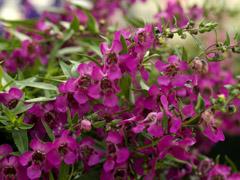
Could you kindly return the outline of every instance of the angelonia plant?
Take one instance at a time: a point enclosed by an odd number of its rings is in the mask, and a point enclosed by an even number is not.
[[[217,143],[225,140],[225,134],[240,135],[240,79],[232,69],[234,57],[240,52],[240,36],[237,32],[233,37],[227,33],[222,40],[217,38],[218,28],[217,22],[205,17],[207,9],[195,5],[184,9],[178,0],[166,0],[166,7],[160,9],[151,23],[127,15],[133,3],[146,3],[140,0],[98,0],[93,2],[91,8],[68,2],[62,8],[47,11],[41,14],[39,18],[16,21],[1,19],[0,56],[0,142],[0,180],[51,179],[68,180],[83,179],[120,180],[137,179],[152,180],[156,179],[167,180],[193,179],[198,180],[240,180],[239,168],[226,156],[224,162],[206,156],[206,152]],[[127,25],[119,28],[111,19],[116,11],[121,11]],[[186,44],[192,42],[190,49]]]

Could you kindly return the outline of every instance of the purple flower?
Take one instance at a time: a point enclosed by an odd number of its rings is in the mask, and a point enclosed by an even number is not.
[[[98,67],[96,67],[94,68],[93,79],[96,81],[98,81],[98,83],[93,85],[89,88],[89,95],[91,98],[98,99],[102,98],[103,100],[103,104],[108,107],[113,107],[118,105],[118,98],[116,95],[116,94],[119,90],[117,86],[116,81],[114,81],[109,78],[109,74],[104,73],[103,70]]]
[[[43,143],[36,139],[33,139],[30,144],[32,151],[25,152],[25,153],[21,155],[19,161],[21,165],[27,168],[27,174],[28,178],[33,179],[40,178],[41,175],[43,171],[45,172],[49,172],[51,167],[49,164],[47,157],[48,157],[47,154],[51,149],[52,148],[52,144],[50,143]]]
[[[89,137],[85,137],[87,138],[83,138],[79,144],[78,150],[79,152],[79,156],[80,160],[82,160],[84,164],[84,168],[87,169],[91,168],[90,167],[95,165],[99,163],[100,161],[101,155],[102,157],[102,152],[95,147],[95,143],[93,139]]]
[[[47,134],[43,124],[44,121],[52,130],[55,136],[60,136],[64,129],[64,125],[66,124],[67,120],[67,116],[66,112],[63,112],[66,110],[66,106],[65,108],[63,102],[59,102],[60,99],[61,101],[61,97],[60,97],[55,101],[49,102],[41,105],[39,104],[34,104],[34,106],[28,110],[25,117],[24,116],[24,121],[27,123],[34,124],[34,126],[30,131],[30,136],[35,137],[44,138]]]
[[[181,27],[187,24],[187,18],[185,16],[184,11],[182,7],[178,1],[174,0],[169,0],[167,4],[167,8],[163,11],[155,15],[155,17],[160,23],[162,18],[163,18],[166,22],[171,23],[173,22],[173,18],[174,16],[177,17],[177,25]]]
[[[61,136],[62,137],[57,138],[53,143],[53,145],[52,149],[48,152],[47,157],[47,158],[52,165],[58,168],[60,167],[62,160],[68,165],[70,165],[74,164],[77,158],[76,150],[77,148],[77,143],[75,139],[68,135],[70,133],[66,131],[64,131]]]
[[[233,173],[232,175],[228,177],[228,180],[236,180],[240,179],[240,173]]]
[[[225,139],[224,135],[222,131],[216,124],[216,120],[212,111],[210,110],[206,110],[206,111],[202,113],[202,123],[201,123],[203,127],[203,134],[211,140],[211,141],[216,142],[220,141],[224,141]]]
[[[109,171],[102,171],[100,178],[102,180],[108,179],[109,180],[121,179],[125,180],[129,178],[128,170],[126,165],[124,164],[122,165],[118,165],[113,169],[115,170]],[[109,166],[112,166],[110,163]]]
[[[26,63],[25,61],[24,63],[24,57],[20,49],[15,49],[7,59],[5,59],[4,64],[3,63],[4,67],[4,68],[7,72],[16,73],[17,69],[19,69],[23,68]]]
[[[229,174],[230,176],[231,171],[229,167],[224,165],[215,165],[209,172],[207,176],[207,180],[220,179],[228,179]]]
[[[119,35],[120,33],[121,32],[116,32],[115,35],[115,37],[110,48],[108,46],[106,43],[102,43],[100,46],[100,49],[103,55],[104,60],[105,64],[106,71],[109,75],[109,77],[111,80],[120,79],[122,75],[121,68],[120,70],[119,63],[119,54],[122,49],[122,46]]]
[[[128,148],[122,146],[123,139],[122,135],[118,132],[114,131],[110,131],[107,136],[106,140],[107,144],[107,159],[104,163],[103,168],[104,172],[104,176],[111,176],[119,166],[124,166],[124,164],[126,164],[130,156],[130,152],[129,152]]]
[[[0,146],[0,158],[3,157],[7,156],[8,155],[13,151],[11,146],[7,144],[3,144],[1,145]]]
[[[134,133],[138,133],[142,132],[145,128],[147,128],[147,132],[154,137],[161,137],[163,134],[162,122],[163,114],[162,112],[156,113],[158,112],[152,112],[147,115],[147,116],[143,121],[139,121],[137,125],[136,126],[132,128],[132,130]]]
[[[35,18],[39,17],[39,14],[32,4],[28,1],[30,0],[24,0],[23,5],[23,12],[25,16],[25,18]]]
[[[4,105],[10,109],[12,109],[16,107],[19,101],[22,98],[23,94],[23,93],[20,89],[13,87],[7,92],[9,93],[0,93],[0,102],[4,104]]]
[[[18,157],[14,156],[8,156],[10,157],[6,157],[0,160],[0,180],[20,179],[27,179],[26,172],[26,170],[22,167],[20,165]]]
[[[151,25],[147,25],[143,28],[139,28],[136,33],[134,37],[134,41],[136,44],[136,46],[134,48],[135,52],[141,54],[142,57],[145,54],[146,50],[150,48],[153,45],[154,39],[153,26]]]

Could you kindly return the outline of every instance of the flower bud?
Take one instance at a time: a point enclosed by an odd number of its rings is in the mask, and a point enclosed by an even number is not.
[[[157,36],[159,36],[161,33],[158,27],[154,27],[154,31]]]
[[[187,37],[187,35],[186,34],[182,34],[181,37],[181,39],[186,39]]]
[[[92,123],[88,120],[85,119],[81,121],[81,129],[86,131],[90,131],[92,127],[91,124]]]
[[[190,30],[190,34],[195,35],[199,34],[198,33],[198,30],[196,29],[192,29],[194,30]]]
[[[195,57],[193,61],[192,62],[191,66],[193,70],[197,72],[202,74],[206,74],[208,71],[208,64],[206,60],[204,59],[200,59],[199,57]]]
[[[237,109],[235,105],[230,105],[227,107],[227,111],[230,113],[234,113],[238,110]]]
[[[165,39],[163,37],[159,37],[158,40],[158,41],[160,45],[165,43]]]
[[[222,94],[218,95],[218,97],[216,103],[220,105],[224,105],[226,101],[226,98],[224,94]]]

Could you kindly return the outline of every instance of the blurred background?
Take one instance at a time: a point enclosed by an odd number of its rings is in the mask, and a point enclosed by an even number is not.
[[[89,8],[93,7],[94,0],[0,0],[0,18],[8,20],[16,20],[28,18],[34,18],[38,17],[41,12],[59,7],[66,2],[73,2],[77,4],[83,5],[85,7]],[[207,3],[209,7],[210,6],[214,7],[220,11],[224,10],[230,12],[231,17],[225,17],[220,21],[225,21],[222,24],[223,28],[231,32],[239,31],[240,20],[239,22],[240,14],[240,0],[233,0],[229,1],[223,0],[179,0],[184,8],[189,7],[196,4],[200,7]],[[146,0],[146,2],[142,2],[140,1],[136,3],[131,7],[130,6],[129,15],[144,19],[146,21],[152,21],[154,16],[159,10],[159,8],[163,10],[166,5],[167,0]],[[121,21],[121,14],[115,13],[115,15],[121,23],[125,24]]]

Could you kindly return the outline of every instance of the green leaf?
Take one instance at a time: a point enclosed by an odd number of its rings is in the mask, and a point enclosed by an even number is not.
[[[182,48],[182,58],[181,56],[182,60],[183,60],[187,61],[188,59],[188,55],[186,50],[183,46]]]
[[[205,103],[203,97],[202,98],[201,94],[198,94],[197,104],[196,104],[195,108],[196,112],[200,113],[204,110],[205,106]]]
[[[25,130],[14,130],[12,133],[12,135],[14,142],[18,149],[20,153],[23,153],[28,150],[28,138],[27,131]]]
[[[106,121],[98,121],[93,123],[93,127],[98,128],[104,127],[106,123]]]
[[[71,67],[62,61],[59,61],[60,66],[64,74],[67,78],[70,78],[71,76]]]
[[[165,132],[166,131],[168,130],[168,118],[166,114],[165,113],[162,121],[162,126]]]
[[[128,101],[130,97],[130,90],[131,82],[131,78],[128,74],[127,76],[124,76],[120,81],[120,85],[121,91],[124,96]]]
[[[13,29],[11,29],[8,31],[21,41],[27,40],[31,40],[31,38],[27,35]]]
[[[4,19],[0,19],[0,21],[10,25],[13,26],[33,26],[35,24],[36,20],[32,19],[17,20],[10,20]]]
[[[60,180],[64,180],[68,179],[69,175],[69,171],[70,167],[71,166],[67,165],[63,162],[60,168],[58,178]]]
[[[87,29],[91,32],[96,34],[99,33],[99,28],[96,20],[90,13],[86,12],[87,16],[88,16]]]
[[[84,41],[86,42],[82,41],[84,42],[81,42],[81,45],[86,47],[87,48],[88,48],[92,51],[96,53],[99,57],[102,57],[102,54],[99,48],[99,44],[98,43],[88,42]]]
[[[107,121],[98,121],[93,123],[93,127],[97,128],[101,128],[105,126],[106,122]]]
[[[225,154],[225,159],[227,163],[231,166],[233,172],[238,172],[238,169],[234,162],[226,155]]]
[[[69,47],[63,48],[58,50],[57,55],[58,56],[62,56],[68,54],[77,53],[82,51],[84,49],[82,47],[78,46],[74,47],[73,45],[73,47]]]
[[[35,81],[36,81],[36,77],[33,77],[19,81],[15,81],[14,79],[14,85],[21,89],[25,88],[26,86],[26,84],[30,84]]]
[[[91,1],[69,1],[69,3],[70,3],[77,7],[82,9],[83,8],[84,9],[91,10],[93,5]]]
[[[110,44],[111,42],[111,40],[107,37],[103,35],[99,35],[102,39],[106,41],[107,44]]]
[[[144,21],[136,18],[131,17],[131,18],[126,17],[126,21],[131,25],[137,28],[145,27],[143,26],[145,25]]]
[[[100,179],[96,177],[99,177],[101,173],[101,169],[99,167],[95,167],[93,168],[89,171],[83,174],[78,178],[81,180],[87,180]]]
[[[31,129],[34,125],[35,124],[30,124],[22,123],[19,125],[19,129],[26,130]]]
[[[24,103],[20,101],[17,105],[13,110],[11,110],[13,114],[18,115],[16,114],[20,114],[27,111],[28,110],[34,105],[32,104],[30,104],[24,105]]]
[[[142,89],[147,91],[151,88],[141,79],[140,81],[140,85]]]
[[[175,16],[173,16],[173,24],[176,29],[178,27],[177,22],[177,17]]]
[[[52,130],[45,121],[42,121],[42,123],[51,141],[54,141],[55,137],[52,131]]]
[[[79,20],[75,15],[74,18],[70,25],[70,29],[74,30],[76,33],[79,29]]]
[[[122,54],[126,54],[128,51],[128,49],[127,44],[125,39],[121,34],[120,40],[122,45],[122,49],[123,48],[121,52]]]
[[[225,46],[229,46],[230,44],[230,37],[228,33],[226,31],[226,41],[225,39],[224,44]]]
[[[51,171],[49,174],[49,180],[54,180],[55,179],[53,173]]]
[[[145,57],[144,58],[143,63],[145,63],[152,59],[152,58],[156,58],[161,56],[158,54],[153,54]]]
[[[92,61],[96,63],[98,65],[100,65],[98,61],[98,60],[91,56],[84,54],[77,54],[81,57],[87,58],[87,61]]]
[[[238,42],[240,41],[240,33],[237,32],[234,37],[234,40]]]
[[[58,52],[58,51],[66,41],[70,39],[74,33],[75,32],[71,29],[67,29],[69,30],[65,31],[63,37],[64,35],[63,39],[61,39],[57,41],[56,42],[54,45],[53,49],[51,51],[49,59],[51,60],[54,59]],[[50,65],[47,66],[50,67]],[[53,60],[52,62],[54,62]]]
[[[25,100],[25,102],[30,103],[42,102],[46,102],[55,100],[56,98],[55,97],[51,98],[47,97],[37,97],[39,98],[28,99],[30,100]]]
[[[31,87],[40,89],[49,90],[58,91],[58,88],[55,86],[51,84],[40,82],[33,82],[29,83],[24,81],[25,82],[21,81],[17,81],[17,85],[25,87]]]

